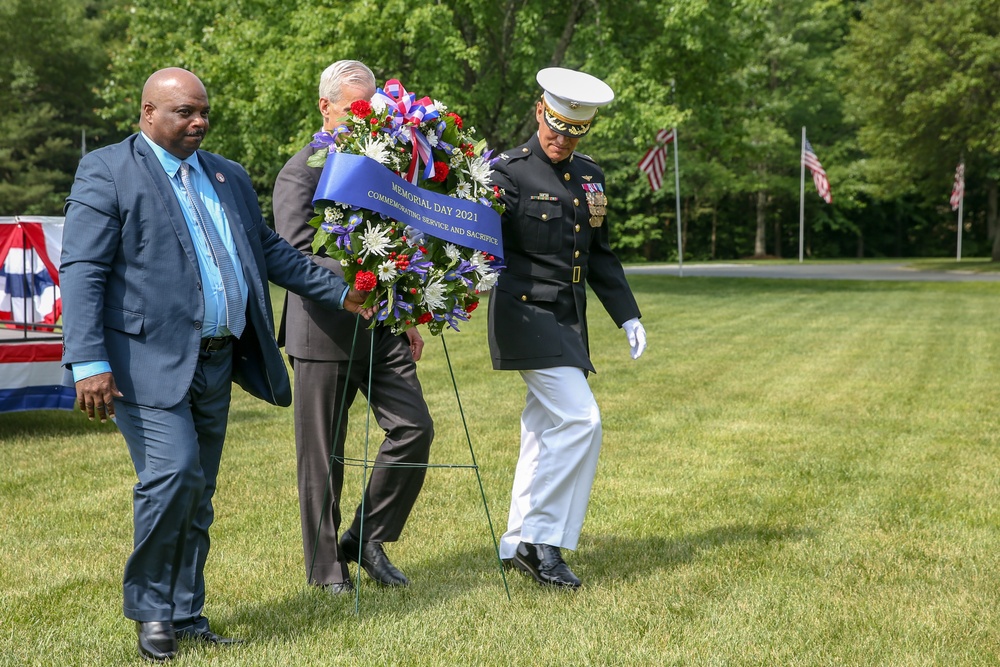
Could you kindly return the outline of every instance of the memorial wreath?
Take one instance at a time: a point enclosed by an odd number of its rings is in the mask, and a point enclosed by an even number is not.
[[[500,235],[501,190],[489,182],[496,159],[472,127],[465,127],[463,119],[438,101],[408,93],[397,80],[390,80],[370,99],[352,102],[349,117],[336,129],[315,134],[312,146],[319,149],[307,164],[324,169],[314,200],[317,214],[310,224],[317,228],[313,243],[314,253],[322,248],[342,265],[345,279],[358,290],[372,291],[365,305],[377,308],[372,326],[389,326],[395,334],[424,323],[434,335],[467,320],[478,305],[480,293],[492,288],[502,267],[502,243]]]

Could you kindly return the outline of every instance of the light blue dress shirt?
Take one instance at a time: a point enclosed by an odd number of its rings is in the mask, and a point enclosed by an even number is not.
[[[226,302],[221,275],[212,258],[210,247],[196,220],[194,210],[178,174],[181,161],[148,138],[144,133],[139,133],[152,149],[168,177],[185,219],[196,253],[202,280],[205,309],[202,331],[203,338],[230,335],[225,325]],[[233,260],[244,306],[248,296],[248,290],[241,263],[223,208],[209,176],[204,170],[196,152],[186,159],[190,167],[192,182]],[[110,372],[110,365],[105,361],[92,361],[73,364],[72,370],[75,382],[100,373]]]

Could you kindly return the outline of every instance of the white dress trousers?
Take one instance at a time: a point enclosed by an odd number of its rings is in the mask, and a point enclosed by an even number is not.
[[[519,371],[527,386],[526,404],[521,419],[521,449],[514,477],[507,532],[501,538],[500,555],[503,559],[512,558],[519,542],[546,544],[562,548],[575,549],[581,532],[596,471],[602,438],[602,430],[599,409],[582,369],[574,367],[558,367]]]

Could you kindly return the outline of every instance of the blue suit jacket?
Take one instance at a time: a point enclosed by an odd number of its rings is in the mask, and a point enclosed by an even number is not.
[[[197,362],[204,309],[201,279],[192,239],[168,178],[145,139],[136,133],[121,143],[89,153],[81,161],[67,202],[60,275],[63,304],[64,347],[63,364],[69,367],[76,362],[108,360],[124,400],[161,409],[180,403],[190,386]],[[272,311],[267,284],[269,280],[336,310],[347,285],[340,277],[315,264],[266,226],[248,176],[240,164],[201,150],[198,157],[214,184],[232,232],[248,283],[247,328],[234,348],[234,380],[250,393],[278,405],[290,405],[291,392],[285,363],[275,343]]]

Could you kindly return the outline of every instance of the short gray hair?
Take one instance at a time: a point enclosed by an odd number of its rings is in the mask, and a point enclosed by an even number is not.
[[[374,74],[364,63],[356,60],[341,60],[332,64],[322,73],[319,88],[319,97],[328,99],[332,102],[338,102],[343,86],[364,87],[375,89],[376,85]]]

